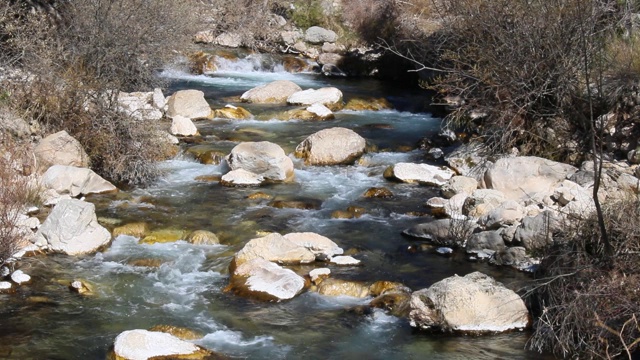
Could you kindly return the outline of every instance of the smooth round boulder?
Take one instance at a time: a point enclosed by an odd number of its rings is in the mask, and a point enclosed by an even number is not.
[[[244,142],[236,145],[226,159],[229,166],[232,170],[243,169],[260,176],[267,180],[280,182],[292,181],[294,177],[294,168],[292,160],[287,156],[282,148],[278,145],[270,142],[263,141],[261,142]]]
[[[169,97],[167,101],[167,116],[172,117],[180,116],[192,119],[210,118],[212,114],[212,111],[204,96],[204,92],[197,90],[180,90]]]
[[[203,230],[197,230],[192,232],[187,236],[186,241],[192,244],[197,245],[216,245],[220,243],[220,241],[217,235],[209,231]]]
[[[250,103],[263,104],[275,104],[286,103],[288,97],[297,92],[302,90],[298,85],[288,80],[278,80],[273,82],[253,88],[242,94],[241,101]]]
[[[313,44],[322,44],[325,42],[332,43],[336,41],[338,36],[334,31],[330,30],[317,26],[313,26],[306,29],[304,37],[306,42]]]
[[[305,159],[305,163],[309,165],[332,165],[351,164],[357,160],[366,150],[366,140],[355,132],[349,129],[338,127],[334,127],[317,132],[308,137],[296,147],[295,152],[296,157]]]
[[[425,289],[414,292],[411,297],[410,304],[411,309],[409,317],[411,326],[423,329],[431,329],[446,332],[502,332],[515,329],[523,329],[528,327],[530,323],[529,312],[520,296],[492,278],[480,272],[475,272],[462,277],[456,275],[442,280]]]
[[[34,152],[37,162],[37,170],[42,173],[47,170],[51,165],[63,165],[87,168],[89,164],[89,157],[80,143],[64,130],[50,135],[41,140],[39,144],[35,147]]]
[[[361,298],[369,296],[369,287],[363,283],[330,278],[324,280],[318,285],[316,290],[319,294],[327,296],[347,296]]]
[[[260,186],[264,181],[264,177],[243,169],[236,169],[238,170],[233,170],[222,176],[220,180],[220,184],[227,187],[239,187]]]
[[[256,258],[260,258],[268,261],[286,264],[293,264],[310,263],[316,260],[316,256],[313,252],[301,245],[295,243],[281,235],[276,233],[273,233],[263,237],[250,240],[235,256],[231,266],[239,266],[244,263]]]

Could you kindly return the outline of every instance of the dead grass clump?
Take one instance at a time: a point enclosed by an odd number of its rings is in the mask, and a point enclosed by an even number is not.
[[[560,356],[577,356],[581,358],[606,359],[622,357],[631,359],[631,355],[640,348],[640,325],[638,317],[640,309],[640,228],[637,223],[640,218],[640,202],[636,200],[610,205],[605,211],[604,216],[609,229],[609,238],[614,251],[613,256],[607,255],[601,243],[596,219],[588,219],[572,226],[573,232],[565,231],[564,237],[555,237],[555,245],[548,250],[538,272],[537,286],[529,300],[538,314],[534,333],[529,343],[530,348],[541,351],[551,351]]]

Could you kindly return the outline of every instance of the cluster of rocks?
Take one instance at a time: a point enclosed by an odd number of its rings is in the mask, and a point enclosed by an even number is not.
[[[311,291],[326,296],[345,296],[370,299],[368,307],[381,308],[396,316],[408,318],[412,326],[436,331],[453,332],[496,332],[526,328],[530,322],[528,310],[518,295],[486,275],[478,272],[462,277],[456,276],[442,280],[428,288],[413,292],[401,283],[386,281],[378,281],[369,284],[356,281],[331,278],[331,269],[325,266],[360,265],[359,261],[351,257],[341,256],[343,249],[330,239],[315,233],[294,233],[283,235],[273,233],[266,236],[250,240],[234,257],[230,265],[230,280],[226,291],[261,301],[280,301],[292,299],[305,291]]]
[[[441,218],[405,229],[403,234],[428,241],[439,246],[464,249],[471,259],[488,259],[495,264],[512,266],[522,270],[533,270],[537,261],[529,256],[536,251],[554,242],[554,237],[572,222],[586,219],[596,211],[593,196],[594,171],[592,162],[585,162],[581,168],[536,157],[504,157],[493,162],[480,159],[472,152],[463,152],[464,148],[446,157],[451,169],[439,169],[445,173],[415,180],[426,173],[421,164],[408,174],[404,172],[408,167],[402,165],[403,172],[397,171],[398,164],[388,171],[388,175],[404,181],[417,181],[426,184],[440,186],[442,196],[430,199],[426,202],[434,215]],[[638,195],[638,178],[633,175],[635,167],[627,164],[606,162],[604,166],[603,185],[599,195],[599,201],[612,201]]]

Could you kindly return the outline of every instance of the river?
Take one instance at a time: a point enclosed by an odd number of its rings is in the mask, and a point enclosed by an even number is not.
[[[433,335],[411,329],[407,320],[390,316],[381,310],[359,311],[370,299],[322,296],[311,292],[281,303],[259,303],[223,291],[228,282],[228,265],[234,254],[259,231],[293,232],[312,231],[327,236],[363,263],[357,267],[332,267],[333,278],[363,281],[391,280],[401,282],[416,291],[447,277],[481,270],[515,289],[528,277],[514,270],[466,260],[463,254],[446,257],[437,254],[435,249],[400,235],[403,229],[427,220],[425,201],[439,192],[436,188],[387,182],[382,175],[388,165],[399,162],[425,162],[423,153],[414,147],[422,137],[436,135],[441,121],[430,114],[424,93],[403,84],[389,84],[370,79],[331,79],[312,74],[288,74],[279,65],[265,66],[256,58],[223,64],[213,76],[191,75],[175,69],[162,74],[172,81],[169,93],[181,89],[202,89],[213,108],[220,107],[248,89],[274,80],[291,79],[303,88],[338,87],[347,99],[357,96],[386,97],[396,110],[338,112],[334,120],[319,122],[269,120],[278,107],[251,105],[246,106],[259,120],[210,120],[196,122],[206,145],[227,153],[239,141],[270,141],[281,145],[288,154],[307,136],[319,130],[337,126],[351,128],[378,148],[353,166],[306,166],[299,159],[294,159],[296,180],[294,184],[273,184],[259,188],[224,188],[216,182],[197,181],[198,176],[220,175],[225,169],[219,165],[202,165],[186,154],[161,164],[166,174],[151,186],[86,199],[98,204],[98,216],[126,221],[145,221],[155,229],[210,230],[219,236],[223,245],[199,246],[182,242],[146,245],[131,236],[118,236],[107,251],[76,258],[55,255],[23,259],[20,264],[34,279],[31,285],[19,287],[17,294],[0,294],[0,358],[25,359],[104,359],[115,337],[122,331],[162,324],[191,328],[205,335],[196,343],[235,358],[276,359],[541,359],[540,354],[524,350],[529,333],[521,332],[487,336]],[[280,199],[309,201],[322,205],[316,210],[278,209],[268,206],[268,201],[246,199],[258,190]],[[96,294],[87,298],[69,292],[63,281],[82,278],[94,285]],[[367,214],[358,219],[332,219],[331,213],[354,205],[365,208]],[[361,195],[370,187],[388,187],[395,196],[390,199],[366,199]],[[136,259],[160,259],[160,267],[136,266]]]

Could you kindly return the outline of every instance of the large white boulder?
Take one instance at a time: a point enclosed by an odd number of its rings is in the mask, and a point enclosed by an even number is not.
[[[510,157],[497,160],[485,173],[483,179],[484,188],[502,191],[508,199],[517,200],[535,198],[539,199],[553,195],[555,188],[562,182],[578,170],[578,169],[570,165],[536,157]]]
[[[250,240],[236,255],[233,262],[237,266],[256,258],[261,258],[268,261],[289,264],[311,263],[316,260],[316,255],[311,251],[305,247],[294,242],[277,233],[273,233],[263,237]]]
[[[331,43],[337,41],[337,35],[334,31],[330,30],[317,26],[312,26],[306,30],[305,35],[305,41],[314,44],[322,44],[325,42]]]
[[[53,165],[42,175],[42,184],[44,188],[54,190],[60,195],[68,194],[73,197],[80,195],[117,191],[117,188],[112,184],[98,175],[93,171],[89,169],[62,165]]]
[[[63,199],[56,205],[51,213],[43,223],[36,234],[35,240],[36,244],[43,245],[48,245],[49,249],[55,252],[59,252],[71,255],[76,255],[94,252],[99,248],[109,243],[111,236],[110,232],[98,223],[95,212],[95,206],[91,203],[86,202],[74,199]]]
[[[337,109],[341,108],[343,95],[341,91],[334,87],[324,87],[326,88],[304,90],[294,93],[287,98],[287,103],[290,105],[301,105],[308,106],[317,103],[323,104],[324,105],[331,109]]]
[[[386,178],[397,180],[408,183],[418,183],[428,185],[440,186],[446,184],[448,180],[452,178],[455,174],[451,169],[444,167],[440,167],[426,164],[406,163],[398,163],[386,170],[384,174]]]
[[[212,115],[212,110],[204,97],[204,92],[197,90],[179,90],[168,98],[167,105],[168,105],[167,114],[170,117],[181,116],[192,119],[210,118]]]
[[[172,123],[170,129],[170,134],[178,136],[194,136],[199,134],[197,127],[195,125],[190,118],[178,115],[177,115],[172,118]]]
[[[232,149],[230,154],[226,158],[227,163],[232,170],[242,169],[263,177],[265,180],[278,181],[291,181],[294,177],[294,168],[292,160],[288,157],[280,146],[274,143],[263,141],[261,142],[244,142],[237,145]]]
[[[243,102],[263,104],[280,103],[285,103],[288,97],[297,92],[302,90],[298,85],[288,80],[278,80],[270,83],[253,88],[242,94],[241,99]]]
[[[434,284],[427,289],[417,291],[412,294],[410,304],[410,322],[412,326],[424,329],[433,329],[445,332],[501,332],[516,329],[526,328],[530,322],[528,310],[520,296],[492,278],[480,272],[474,272],[463,277],[455,276],[444,279]]]
[[[137,120],[160,120],[163,116],[162,108],[164,107],[164,103],[161,108],[156,106],[157,96],[155,92],[134,92],[130,93],[124,92],[119,92],[118,97],[118,103],[120,110]],[[162,97],[162,104],[164,101],[164,97]]]
[[[284,235],[284,238],[311,251],[318,258],[322,260],[333,257],[334,256],[343,254],[343,249],[338,246],[335,242],[324,236],[310,232],[305,232],[303,233],[291,233]]]
[[[443,185],[441,189],[443,197],[447,198],[451,198],[456,195],[463,193],[470,194],[478,188],[478,183],[476,179],[470,177],[462,176],[452,176],[447,183]]]
[[[88,167],[89,163],[89,157],[79,142],[64,130],[50,135],[41,140],[34,150],[34,152],[37,162],[37,167],[40,172],[45,172],[51,165],[65,165],[81,167]]]
[[[296,147],[295,152],[296,157],[305,159],[305,163],[312,165],[331,165],[348,164],[352,163],[364,153],[366,149],[366,140],[355,132],[349,129],[338,127],[321,130],[311,135]]]
[[[255,258],[238,266],[232,274],[229,289],[240,295],[266,301],[279,301],[293,298],[303,290],[305,286],[305,280],[290,269],[285,269],[274,263],[261,258]]]
[[[137,360],[145,360],[153,358],[179,358],[200,359],[204,359],[210,352],[192,343],[180,339],[168,333],[137,329],[122,332],[116,337],[113,350],[115,354],[116,359]]]

